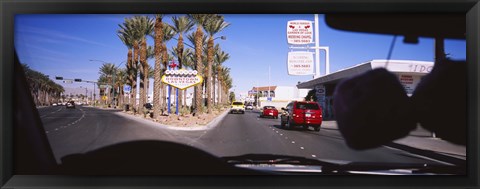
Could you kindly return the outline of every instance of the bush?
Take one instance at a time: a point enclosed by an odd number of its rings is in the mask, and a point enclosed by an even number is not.
[[[190,114],[190,109],[189,108],[185,106],[185,107],[179,109],[179,114],[182,116],[186,116],[184,115]]]

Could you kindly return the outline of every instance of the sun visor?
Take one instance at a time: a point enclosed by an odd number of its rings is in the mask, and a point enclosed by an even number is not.
[[[461,39],[465,39],[466,29],[466,17],[464,13],[428,14],[414,14],[410,13],[398,14],[386,14],[382,13],[372,14],[360,14],[329,14],[325,15],[326,24],[330,27],[335,29],[356,32],[373,33],[382,34],[399,35],[409,37],[423,37]]]

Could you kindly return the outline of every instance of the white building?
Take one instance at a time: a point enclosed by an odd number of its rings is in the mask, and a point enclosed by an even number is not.
[[[298,84],[297,87],[303,89],[315,89],[318,103],[323,107],[323,117],[326,119],[333,119],[334,117],[332,108],[333,102],[333,93],[337,84],[343,79],[364,73],[375,68],[384,68],[396,75],[398,78],[400,83],[404,86],[406,93],[410,96],[422,78],[432,70],[434,63],[426,61],[404,60],[373,60],[363,63],[344,69],[329,74],[309,81]]]
[[[261,87],[254,87],[250,90],[248,94],[250,99],[254,99],[257,92],[260,94],[258,99],[259,103],[258,106],[261,107],[269,105],[270,106],[274,106],[279,109],[286,106],[290,101],[297,100],[303,100],[308,93],[309,89],[300,89],[295,86],[265,86]]]

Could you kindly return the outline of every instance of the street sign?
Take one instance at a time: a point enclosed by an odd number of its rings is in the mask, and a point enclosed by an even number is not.
[[[63,83],[72,84],[73,82],[73,80],[64,80]]]
[[[161,81],[167,84],[180,89],[185,89],[199,84],[203,82],[203,78],[201,76],[197,75],[199,73],[195,70],[167,70],[165,73],[162,77]]]
[[[314,60],[312,52],[289,52],[288,55],[287,63],[288,73],[290,75],[313,75],[314,73],[313,64]]]
[[[131,86],[127,85],[124,85],[123,89],[124,93],[130,93],[131,89]]]
[[[313,43],[313,30],[312,21],[304,20],[293,20],[287,22],[287,42],[290,44],[297,45],[301,45]]]
[[[272,101],[272,97],[267,97],[267,101]]]

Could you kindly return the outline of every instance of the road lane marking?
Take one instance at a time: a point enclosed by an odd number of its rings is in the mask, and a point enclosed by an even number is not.
[[[312,157],[316,157],[316,155],[311,155]]]
[[[304,147],[300,147],[300,149],[304,150]]]
[[[82,112],[82,116],[76,120],[72,122],[67,124],[67,126],[61,126],[57,128],[54,129],[54,131],[58,131],[60,129],[65,128],[69,126],[74,125],[84,118],[85,116],[85,111],[82,109],[77,109],[80,110]],[[46,131],[47,134],[49,131]]]
[[[282,136],[284,135],[280,133],[281,137]]]
[[[296,141],[292,141],[293,145],[295,142]]]
[[[454,164],[446,162],[439,160],[434,159],[424,156],[412,153],[399,149],[387,146],[384,145],[383,147],[393,150],[400,151],[407,154],[411,155],[415,157],[420,158],[427,160],[433,161],[435,162],[444,164],[449,165],[454,165]]]

